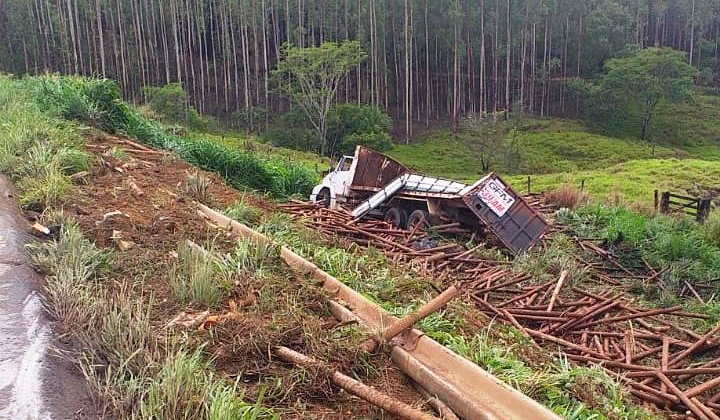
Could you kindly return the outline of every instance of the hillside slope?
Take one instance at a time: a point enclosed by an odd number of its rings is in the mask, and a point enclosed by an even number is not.
[[[581,185],[583,179],[591,194],[601,197],[617,193],[632,201],[651,202],[654,188],[693,193],[712,189],[720,172],[720,148],[713,139],[720,136],[720,127],[716,127],[709,115],[712,111],[713,97],[702,97],[703,109],[691,116],[686,108],[678,111],[686,123],[677,130],[693,134],[687,144],[667,143],[656,146],[654,156],[652,144],[631,139],[619,139],[592,132],[580,122],[566,120],[529,118],[493,124],[489,122],[465,121],[457,133],[444,129],[434,130],[410,145],[397,145],[388,153],[418,172],[470,182],[492,170],[504,175],[523,191],[527,190],[527,179],[530,175],[532,191],[546,191],[564,184]]]

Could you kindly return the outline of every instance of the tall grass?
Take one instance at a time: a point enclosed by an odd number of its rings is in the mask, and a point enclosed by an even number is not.
[[[184,304],[193,302],[202,304],[212,308],[218,305],[222,297],[220,277],[216,271],[216,264],[211,253],[202,251],[183,243],[178,248],[178,262],[170,269],[169,279],[171,292],[177,301]]]
[[[238,396],[237,384],[228,385],[210,373],[208,364],[203,358],[201,350],[191,352],[181,349],[166,358],[158,374],[150,384],[139,408],[139,419],[155,420],[206,419],[211,420],[230,419],[243,420],[266,419],[280,419],[273,412],[262,407],[262,397],[254,404],[245,403]]]
[[[57,76],[24,77],[23,82],[41,110],[68,120],[76,121],[98,127],[106,131],[124,133],[150,146],[173,151],[188,162],[206,170],[216,172],[236,188],[268,192],[277,197],[286,197],[296,195],[308,196],[317,179],[317,175],[301,164],[265,158],[251,152],[232,149],[207,139],[192,139],[182,138],[166,131],[156,122],[148,119],[122,100],[119,88],[115,82],[105,79]]]
[[[198,171],[188,174],[185,181],[185,190],[189,195],[202,203],[207,203],[211,200],[210,191],[211,180],[208,177]]]
[[[62,226],[60,237],[54,241],[31,244],[27,247],[33,261],[37,268],[47,275],[44,290],[44,304],[51,316],[69,326],[87,327],[96,314],[96,302],[94,295],[97,289],[95,282],[96,270],[106,259],[106,254],[84,238],[78,226],[72,222],[67,222]]]
[[[713,210],[704,222],[703,227],[703,231],[707,239],[716,246],[720,247],[720,210]]]
[[[518,353],[525,338],[517,331],[511,328],[502,333],[500,337],[491,338],[487,331],[470,338],[458,335],[446,334],[439,337],[440,342],[461,355],[476,363],[494,375],[530,397],[541,402],[564,419],[583,420],[615,418],[633,420],[648,420],[657,418],[647,411],[629,403],[629,396],[621,392],[620,384],[609,376],[599,368],[573,367],[563,358],[553,359],[542,371],[529,366]],[[507,342],[504,346],[498,340]]]
[[[76,361],[98,403],[105,411],[121,418],[150,419],[240,419],[279,418],[271,411],[261,406],[262,398],[255,403],[243,402],[236,385],[227,385],[223,379],[212,374],[201,348],[193,352],[177,350],[172,338],[168,339],[169,351],[162,347],[153,328],[153,299],[142,296],[138,291],[122,286],[112,292],[107,291],[102,281],[101,268],[109,257],[84,237],[76,224],[65,221],[57,240],[29,245],[28,250],[36,267],[48,276],[44,292],[44,302],[50,313],[64,324],[66,333],[72,340],[74,349],[69,358]],[[64,219],[60,213],[47,216],[57,220]]]
[[[120,100],[117,85],[104,80],[67,77],[31,77],[20,80],[0,75],[0,162],[0,170],[9,174],[18,185],[22,205],[48,211],[42,216],[50,222],[62,224],[59,237],[55,240],[30,244],[27,248],[35,267],[46,275],[43,302],[51,316],[62,323],[64,333],[72,342],[69,358],[77,363],[100,406],[113,417],[157,419],[186,418],[215,419],[234,418],[239,419],[278,418],[270,411],[261,406],[261,400],[254,404],[242,401],[236,386],[227,385],[223,379],[211,374],[200,349],[193,353],[164,349],[153,326],[154,299],[122,285],[116,286],[111,293],[103,281],[103,268],[110,257],[84,237],[79,227],[54,210],[71,188],[69,175],[89,168],[88,156],[80,148],[83,141],[74,125],[64,119],[92,124],[109,131],[120,131],[134,111]],[[196,295],[207,296],[217,292],[215,283],[208,291],[199,286],[192,292]],[[186,408],[178,411],[178,404]]]
[[[68,123],[48,115],[32,100],[32,93],[26,84],[6,76],[0,76],[0,112],[3,116],[0,132],[0,170],[10,175],[19,187],[21,204],[25,207],[40,211],[62,201],[71,189],[71,183],[67,176],[89,168],[88,155],[79,149],[82,139]]]
[[[222,211],[228,217],[247,225],[252,226],[258,223],[261,217],[261,212],[252,206],[242,200],[241,199]]]

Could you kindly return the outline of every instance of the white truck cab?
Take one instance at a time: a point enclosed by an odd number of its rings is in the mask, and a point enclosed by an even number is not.
[[[355,166],[355,160],[354,156],[342,156],[334,170],[327,174],[319,185],[315,186],[310,197],[310,201],[323,203],[326,207],[333,208],[337,208],[338,204],[337,200],[338,198],[347,196],[347,190],[353,179]]]

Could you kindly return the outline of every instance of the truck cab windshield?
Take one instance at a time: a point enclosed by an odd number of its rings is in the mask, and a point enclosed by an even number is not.
[[[336,171],[349,171],[351,167],[353,161],[353,157],[345,156],[340,160],[340,161],[337,166]]]

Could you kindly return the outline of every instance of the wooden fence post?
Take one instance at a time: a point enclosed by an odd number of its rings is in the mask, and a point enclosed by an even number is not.
[[[530,195],[531,193],[531,178],[528,174],[527,181],[527,194]]]
[[[668,191],[662,193],[660,203],[660,212],[663,213],[669,213],[670,192],[666,192]]]
[[[655,189],[654,192],[654,207],[655,211],[659,211],[659,193],[658,189]]]
[[[697,213],[696,218],[699,223],[704,222],[708,215],[710,211],[711,207],[711,200],[706,198],[702,198],[698,200],[697,207]]]

